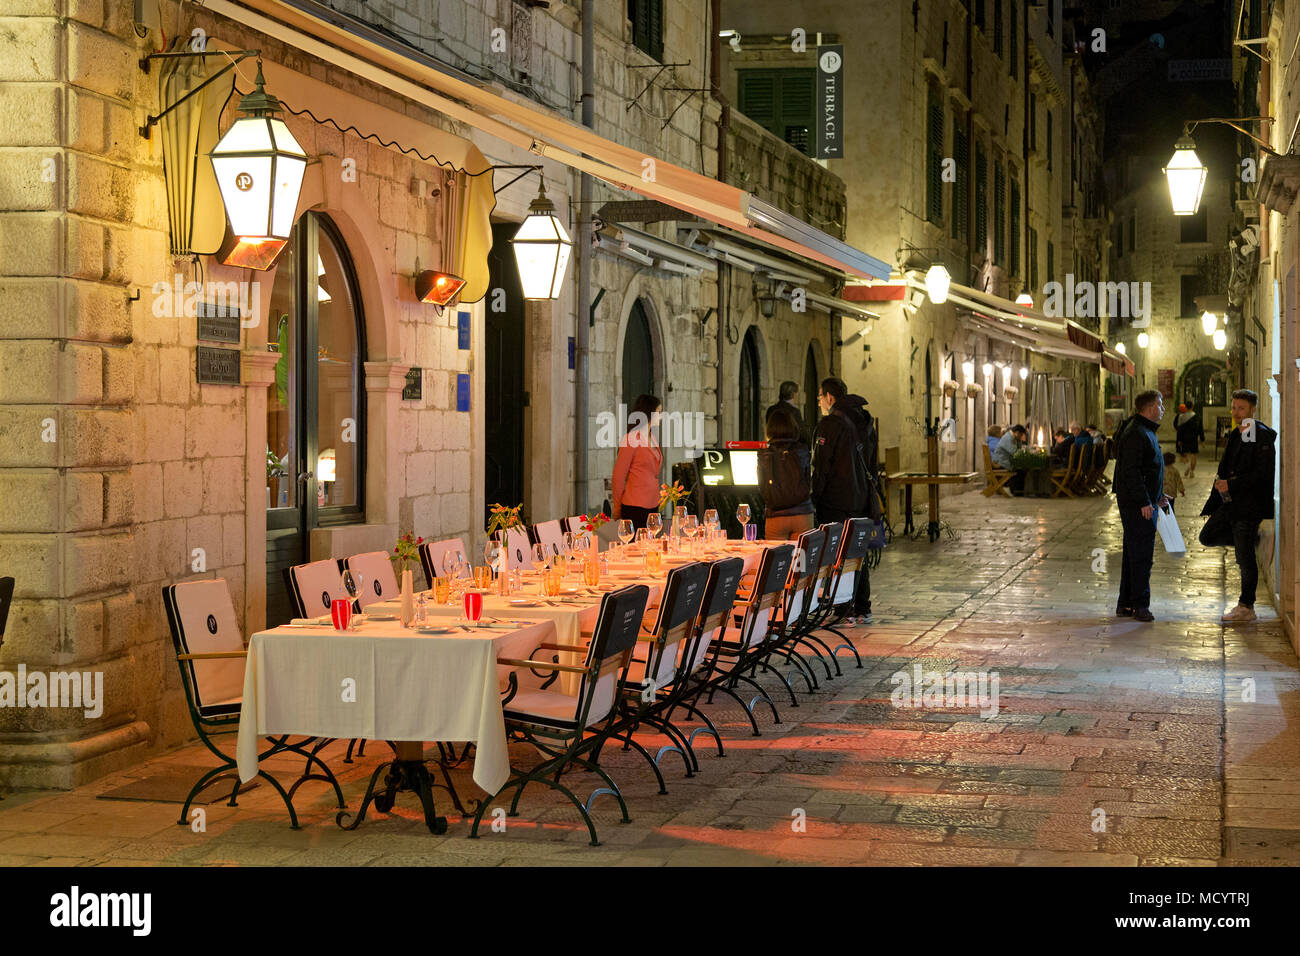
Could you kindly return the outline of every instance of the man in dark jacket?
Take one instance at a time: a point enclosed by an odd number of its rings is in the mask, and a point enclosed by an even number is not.
[[[811,447],[812,443],[812,437],[809,431],[796,402],[798,395],[798,385],[793,381],[788,380],[782,382],[779,387],[779,401],[768,408],[765,414],[765,419],[770,418],[776,409],[785,409],[791,412],[797,424],[799,440]]]
[[[851,518],[864,516],[867,511],[870,477],[863,451],[864,439],[872,430],[872,422],[864,411],[865,399],[849,396],[844,381],[831,377],[822,382],[819,403],[823,416],[818,423],[814,445],[812,490],[818,524],[841,523]],[[854,614],[858,620],[847,618],[845,624],[871,623],[870,584],[865,563],[856,579]]]
[[[1116,610],[1117,616],[1132,616],[1137,620],[1147,622],[1154,620],[1150,610],[1150,577],[1154,553],[1156,509],[1164,506],[1166,500],[1163,494],[1164,463],[1157,432],[1164,410],[1161,393],[1153,390],[1140,393],[1135,399],[1135,414],[1122,425],[1117,434],[1113,485],[1123,527],[1123,552],[1120,590]]]
[[[1258,398],[1256,393],[1246,388],[1233,392],[1231,410],[1236,427],[1228,438],[1211,494],[1202,510],[1201,515],[1213,514],[1219,507],[1226,507],[1231,524],[1236,561],[1241,572],[1241,591],[1238,605],[1220,618],[1223,623],[1249,623],[1256,620],[1254,608],[1258,577],[1255,549],[1260,521],[1273,518],[1276,431],[1255,419]]]

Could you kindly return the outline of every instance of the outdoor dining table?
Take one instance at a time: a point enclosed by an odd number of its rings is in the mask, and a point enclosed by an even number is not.
[[[448,633],[432,634],[372,617],[361,622],[356,631],[336,631],[329,622],[286,626],[256,633],[249,642],[237,746],[239,778],[246,783],[257,775],[259,739],[270,734],[303,734],[316,737],[392,741],[395,760],[376,769],[358,815],[346,829],[354,829],[364,818],[381,772],[389,768],[377,806],[384,811],[398,790],[418,793],[430,831],[445,832],[446,820],[435,814],[428,771],[423,759],[424,741],[470,741],[476,744],[472,778],[487,793],[496,793],[507,781],[510,770],[500,688],[513,669],[496,663],[499,657],[526,658],[542,642],[557,642],[553,620],[531,620],[474,627],[451,627]],[[344,827],[341,811],[337,823]]]

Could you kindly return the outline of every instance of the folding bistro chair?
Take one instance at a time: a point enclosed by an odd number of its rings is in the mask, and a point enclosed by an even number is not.
[[[665,753],[678,751],[686,765],[686,776],[691,777],[699,766],[688,739],[663,716],[669,697],[688,676],[691,656],[684,651],[695,630],[711,567],[705,562],[696,562],[673,569],[669,572],[655,623],[639,637],[639,645],[621,687],[616,733],[632,736],[643,723],[667,736],[672,743],[661,748],[651,763],[656,768]]]
[[[1076,471],[1080,448],[1077,444],[1071,444],[1064,470],[1058,470],[1054,467],[1049,471],[1048,476],[1052,484],[1052,497],[1074,497],[1076,493],[1070,488],[1072,474]]]
[[[810,614],[816,607],[821,562],[827,536],[826,527],[818,527],[799,535],[791,572],[758,660],[758,667],[776,674],[783,681],[791,698],[791,707],[800,706],[788,675],[770,665],[769,661],[774,656],[784,659],[804,678],[810,694],[819,686],[810,664],[794,649]]]
[[[342,582],[340,562],[335,559],[326,559],[284,569],[289,593],[294,603],[297,616],[301,618],[318,617],[331,613],[332,600],[351,599]]]
[[[1013,471],[996,467],[993,463],[991,455],[987,442],[981,442],[982,447],[986,485],[981,494],[991,496],[998,493],[1011,496],[1010,490],[1004,487],[1014,475]]]
[[[856,659],[858,668],[862,667],[861,659],[855,647],[837,627],[845,617],[852,616],[856,597],[857,576],[861,571],[868,552],[867,544],[872,525],[869,518],[855,518],[845,523],[845,532],[841,537],[839,553],[828,581],[821,609],[822,613],[812,626],[812,631],[821,630],[832,632],[843,642],[832,649],[809,633],[806,637],[817,642],[830,655],[837,676],[842,673],[838,661],[838,650],[848,648]]]
[[[506,570],[522,569],[531,567],[530,557],[531,553],[531,544],[527,531],[522,528],[511,528],[506,531]]]
[[[361,610],[374,603],[385,600],[396,600],[399,596],[400,590],[392,564],[386,552],[377,551],[352,556],[344,560],[344,568],[359,572],[363,578],[361,593],[355,596]]]
[[[727,558],[711,565],[694,630],[679,660],[679,672],[673,685],[665,691],[662,707],[665,721],[671,723],[673,714],[678,707],[684,708],[689,716],[698,718],[704,725],[691,731],[686,740],[693,747],[695,736],[703,732],[713,736],[720,757],[726,754],[717,728],[708,716],[695,705],[708,673],[709,653],[714,641],[721,639],[733,613],[736,596],[744,571],[744,561],[739,558]]]
[[[564,794],[579,810],[588,829],[593,847],[600,844],[589,810],[596,796],[607,792],[618,800],[623,822],[630,822],[626,805],[616,784],[594,760],[588,759],[610,736],[621,683],[636,645],[650,591],[645,585],[635,585],[603,595],[591,642],[584,648],[543,644],[544,648],[585,652],[585,663],[580,666],[534,660],[498,659],[500,665],[538,670],[567,671],[583,675],[575,697],[553,689],[518,690],[517,682],[511,682],[511,693],[503,703],[507,731],[513,738],[530,743],[540,751],[543,759],[529,770],[512,769],[511,776],[499,792],[480,803],[469,836],[477,839],[482,816],[494,801],[511,790],[515,792],[507,815],[514,817],[525,787],[535,782]],[[562,772],[573,764],[596,773],[608,787],[595,790],[585,803],[558,780]]]
[[[455,551],[459,552],[468,564],[467,553],[463,542],[459,537],[455,537],[436,542],[426,542],[419,547],[419,551],[422,567],[426,575],[428,587],[433,589],[435,578],[443,576],[443,562],[448,552]]]
[[[533,526],[531,536],[534,543],[539,543],[545,546],[547,553],[553,556],[562,552],[564,545],[563,532],[560,521],[558,519],[539,523]]]
[[[720,636],[712,644],[713,650],[705,677],[701,681],[694,702],[707,689],[710,704],[716,692],[722,692],[737,702],[746,712],[755,736],[761,735],[752,708],[761,699],[767,703],[777,724],[781,723],[780,715],[767,692],[751,675],[766,653],[773,611],[781,601],[793,561],[794,545],[787,544],[765,549],[755,574],[754,588],[735,606],[741,610],[737,639],[729,641]],[[736,688],[742,682],[757,692],[748,704],[737,695]]]
[[[214,738],[238,732],[246,655],[226,580],[208,579],[163,587],[163,597],[191,719],[202,743],[223,763],[199,778],[184,801],[178,824],[187,825],[191,802],[204,789],[223,778],[233,776],[234,782],[228,805],[235,807],[240,784],[236,760],[221,750]],[[259,762],[282,753],[291,753],[306,759],[306,769],[287,792],[271,774],[259,769],[258,776],[267,780],[285,803],[293,830],[299,827],[292,799],[297,789],[309,779],[328,783],[333,787],[339,808],[346,806],[336,778],[315,751],[306,749],[318,738],[310,737],[291,743],[288,735],[266,737],[271,746],[259,755]],[[319,766],[321,773],[311,773],[313,763]]]

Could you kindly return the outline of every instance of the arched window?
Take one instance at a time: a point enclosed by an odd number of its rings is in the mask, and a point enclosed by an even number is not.
[[[637,397],[643,394],[656,395],[654,346],[648,317],[642,303],[640,298],[632,305],[624,338],[622,361],[623,403],[630,408]]]
[[[281,568],[307,560],[311,529],[323,526],[364,522],[365,398],[362,364],[365,354],[364,319],[353,267],[338,232],[324,215],[309,212],[299,220],[277,266],[271,300],[268,350],[279,355],[267,401],[266,476],[267,498],[267,624],[279,624],[290,616]]]
[[[1218,374],[1224,370],[1221,363],[1211,360],[1203,360],[1189,364],[1183,376],[1181,401],[1198,410],[1208,406],[1226,406],[1228,402],[1225,376]]]
[[[804,400],[805,406],[803,413],[805,425],[810,435],[815,431],[820,413],[819,403],[820,387],[820,379],[813,347],[809,345],[806,355],[804,377]]]
[[[766,436],[761,419],[760,400],[759,355],[756,330],[751,326],[745,336],[741,346],[739,377],[739,417],[738,421],[739,439],[744,441],[761,440]]]

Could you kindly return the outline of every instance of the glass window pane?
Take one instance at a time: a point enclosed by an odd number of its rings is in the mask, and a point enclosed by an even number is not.
[[[267,508],[297,507],[298,486],[296,480],[299,436],[297,432],[298,345],[295,333],[296,241],[291,238],[279,261],[271,296],[269,346],[279,357],[275,370],[275,384],[269,389],[267,403]]]
[[[353,295],[341,255],[328,230],[321,228],[319,232],[319,249],[310,284],[318,311],[317,468],[318,503],[324,507],[354,506],[358,504],[359,472],[358,450],[361,425],[358,404],[360,384],[358,321]]]

